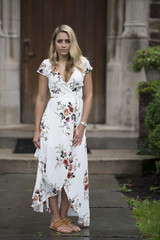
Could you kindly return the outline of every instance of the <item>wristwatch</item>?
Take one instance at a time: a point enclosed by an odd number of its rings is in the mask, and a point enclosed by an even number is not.
[[[81,122],[81,124],[85,127],[87,127],[87,123],[85,122]]]

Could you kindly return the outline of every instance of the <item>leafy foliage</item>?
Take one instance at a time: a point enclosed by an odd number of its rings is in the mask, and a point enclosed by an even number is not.
[[[152,100],[149,104],[146,109],[145,124],[146,129],[147,137],[144,144],[143,145],[143,150],[142,152],[142,148],[140,153],[145,154],[145,153],[160,156],[160,79],[150,82],[147,82],[143,81],[138,84],[137,89],[137,94],[138,96],[144,94],[150,94],[151,97],[152,95]]]
[[[149,104],[146,109],[146,114],[145,121],[146,131],[148,136],[146,140],[146,144],[148,149],[148,153],[151,154],[153,154],[159,156],[160,154],[160,87],[158,84],[155,88],[155,92],[153,95],[154,98],[153,99]]]
[[[150,189],[150,191],[155,192],[157,191],[158,193],[160,189],[160,187],[155,186],[151,186]]]
[[[150,82],[143,81],[139,82],[137,86],[136,92],[137,98],[140,94],[144,93],[149,94],[154,94],[159,87],[160,89],[160,79]]]
[[[157,161],[155,162],[156,166],[156,174],[160,174],[160,161]]]
[[[130,192],[132,191],[132,190],[128,188],[127,184],[121,184],[120,187],[121,192],[127,192],[125,193]]]
[[[159,240],[160,232],[160,213],[159,215],[160,209],[160,201],[155,201],[157,200],[152,201],[146,200],[142,201],[142,202],[137,199],[129,198],[126,197],[126,199],[132,209],[133,216],[136,218],[137,225],[140,230],[145,237],[147,237],[147,240]]]
[[[142,93],[147,93],[151,94],[155,93],[156,89],[160,88],[160,79],[156,80],[155,80],[151,82],[142,81],[138,83],[136,91],[136,95],[138,96]]]
[[[145,70],[154,69],[160,70],[160,47],[158,46],[154,47],[151,47],[143,49],[138,50],[136,51],[136,55],[133,59],[133,61],[131,65],[130,66],[132,71],[135,72],[140,72],[143,67],[144,67]]]

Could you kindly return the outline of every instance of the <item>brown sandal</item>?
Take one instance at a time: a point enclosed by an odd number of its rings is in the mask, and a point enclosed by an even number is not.
[[[69,226],[65,223],[64,222],[62,219],[57,220],[52,226],[49,226],[49,228],[58,232],[65,233],[72,233],[73,231],[72,229],[70,232],[68,231],[57,230],[59,229],[57,228],[63,225],[67,227]]]
[[[81,230],[79,227],[75,225],[71,219],[67,218],[66,218],[62,220],[64,221],[63,222],[71,228],[72,228],[73,232],[80,232]],[[74,225],[78,228],[80,229],[78,230],[74,230],[72,226],[73,225]],[[70,225],[71,225],[71,226],[70,227]]]

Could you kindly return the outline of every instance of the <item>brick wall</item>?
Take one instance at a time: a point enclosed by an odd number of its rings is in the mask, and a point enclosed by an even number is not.
[[[149,46],[153,46],[160,45],[160,0],[151,0],[150,4],[150,8],[149,25]]]

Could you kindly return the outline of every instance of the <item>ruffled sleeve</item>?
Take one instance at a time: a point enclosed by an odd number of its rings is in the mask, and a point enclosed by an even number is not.
[[[42,75],[47,77],[48,75],[47,62],[45,59],[40,65],[38,69],[37,68],[37,72],[41,74]]]
[[[86,58],[84,58],[84,76],[88,73],[92,71],[93,68],[90,64],[89,60]]]

